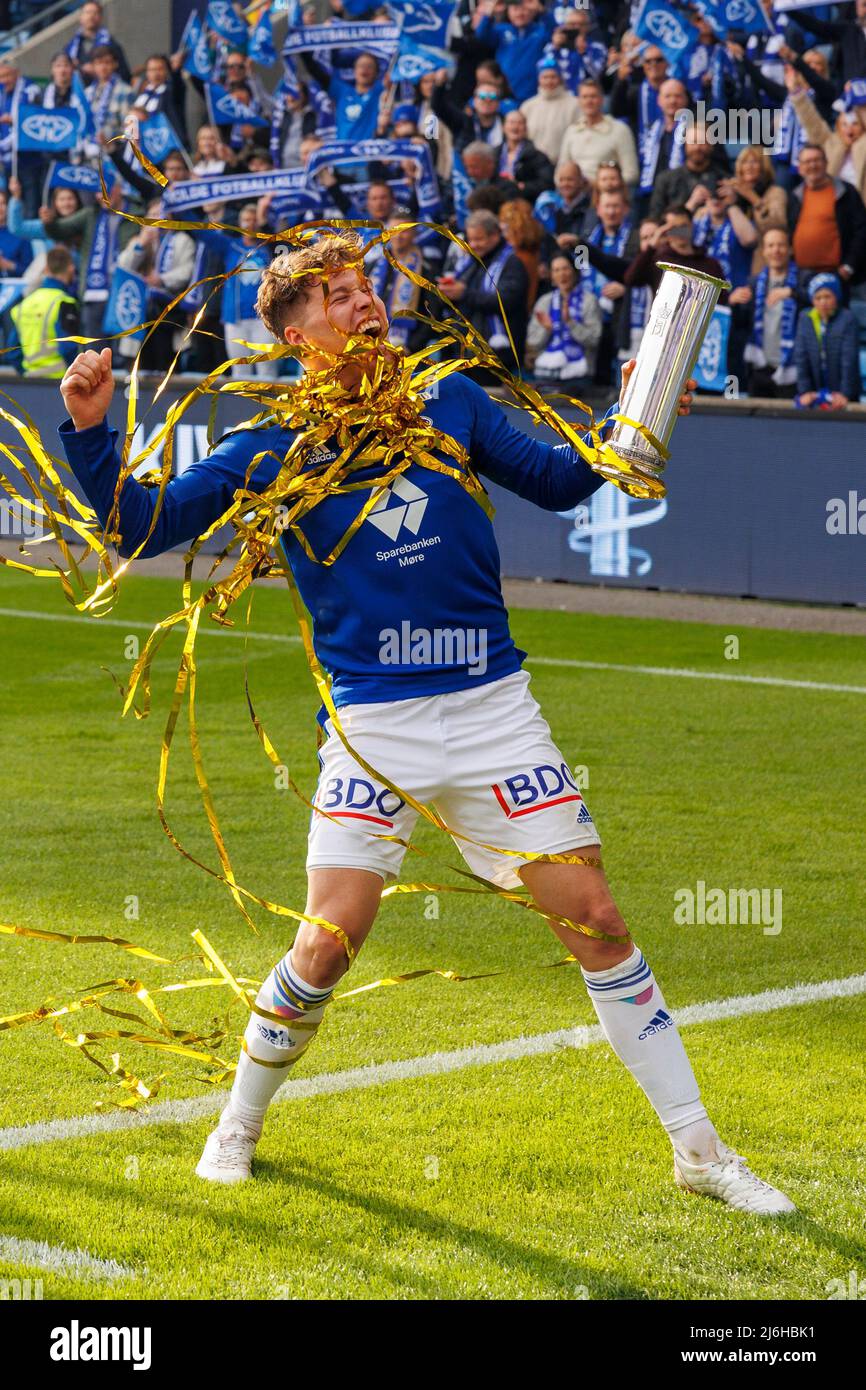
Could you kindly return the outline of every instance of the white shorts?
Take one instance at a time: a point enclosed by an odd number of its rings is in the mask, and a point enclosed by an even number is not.
[[[521,671],[497,681],[451,693],[384,703],[349,705],[338,712],[347,741],[374,768],[422,803],[432,805],[448,827],[469,839],[453,838],[471,871],[504,889],[521,886],[517,870],[535,854],[559,853],[599,842],[598,833],[581,793],[529,689],[529,674]],[[350,756],[328,719],[324,729],[328,737],[319,752],[321,771],[314,804],[329,814],[312,813],[306,868],[355,867],[376,872],[388,881],[399,873],[406,848],[379,836],[411,837],[418,813],[368,773]],[[496,848],[517,851],[517,858],[497,853]]]

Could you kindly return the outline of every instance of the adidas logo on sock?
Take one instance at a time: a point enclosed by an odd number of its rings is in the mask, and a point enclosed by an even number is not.
[[[288,1049],[297,1045],[286,1029],[269,1027],[266,1023],[256,1022],[257,1030],[263,1041],[276,1048]]]
[[[663,1010],[658,1010],[642,1032],[639,1035],[639,1040],[643,1040],[669,1027],[673,1026],[673,1019]]]

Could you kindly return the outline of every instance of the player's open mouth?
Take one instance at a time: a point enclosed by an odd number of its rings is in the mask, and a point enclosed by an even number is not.
[[[370,317],[358,325],[357,332],[367,335],[377,337],[381,335],[382,331],[382,326],[378,317]]]

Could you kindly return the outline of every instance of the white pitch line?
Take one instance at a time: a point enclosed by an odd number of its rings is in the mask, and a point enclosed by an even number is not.
[[[93,630],[98,626],[108,626],[128,630],[132,629],[151,631],[155,628],[156,624],[152,622],[104,617],[96,618],[64,613],[49,613],[36,610],[23,610],[7,608],[0,608],[0,617],[15,617],[29,620],[62,622],[87,623]],[[199,627],[199,635],[220,637],[225,636],[240,638],[248,637],[252,640],[262,640],[280,643],[300,644],[302,640],[299,635],[289,634],[257,633],[214,626],[216,627]],[[184,632],[184,625],[179,623],[175,626],[177,631]]]
[[[611,671],[658,676],[740,683],[789,688],[860,694],[866,696],[866,686],[821,682],[799,679],[704,671],[687,668],[671,668],[599,662],[585,660],[536,656],[530,655],[526,658],[530,664],[603,671]]]
[[[58,1274],[85,1276],[92,1279],[112,1281],[127,1278],[135,1278],[138,1272],[111,1259],[98,1258],[79,1248],[73,1250],[61,1245],[52,1246],[44,1242],[0,1234],[0,1262],[13,1263],[34,1267]]]
[[[666,677],[729,682],[797,689],[866,695],[866,686],[862,686],[777,677],[718,672],[701,671],[689,668],[671,668],[530,655],[526,658],[529,664],[557,667]],[[113,618],[84,619],[73,614],[49,613],[36,610],[22,610],[0,607],[0,617],[13,617],[36,620],[70,622],[88,621],[95,624],[126,629],[153,630],[154,623]],[[298,644],[302,641],[298,635],[211,628],[205,627],[198,630],[206,636],[223,636],[278,643]]]
[[[359,1090],[393,1082],[440,1075],[570,1049],[582,1049],[605,1040],[598,1025],[571,1028],[489,1044],[478,1044],[454,1051],[435,1053],[284,1082],[275,1100],[282,1103]],[[104,1114],[79,1116],[0,1130],[0,1152],[166,1123],[186,1123],[222,1110],[227,1094],[221,1091],[176,1101],[157,1102],[142,1112],[117,1111]],[[771,990],[687,1006],[676,1011],[676,1023],[685,1026],[715,1022],[792,1007],[866,994],[866,972],[838,979]]]

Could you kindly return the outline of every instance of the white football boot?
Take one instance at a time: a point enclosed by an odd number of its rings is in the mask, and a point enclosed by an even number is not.
[[[717,1160],[696,1164],[689,1162],[678,1150],[674,1149],[674,1175],[677,1186],[690,1193],[716,1198],[736,1209],[759,1215],[772,1216],[794,1212],[796,1208],[787,1196],[754,1174],[743,1159],[720,1140],[716,1140]]]
[[[208,1137],[201,1157],[195,1170],[197,1176],[210,1181],[226,1184],[234,1184],[251,1178],[251,1164],[257,1142],[260,1135],[238,1118],[231,1116],[226,1110],[221,1117],[216,1129]]]

